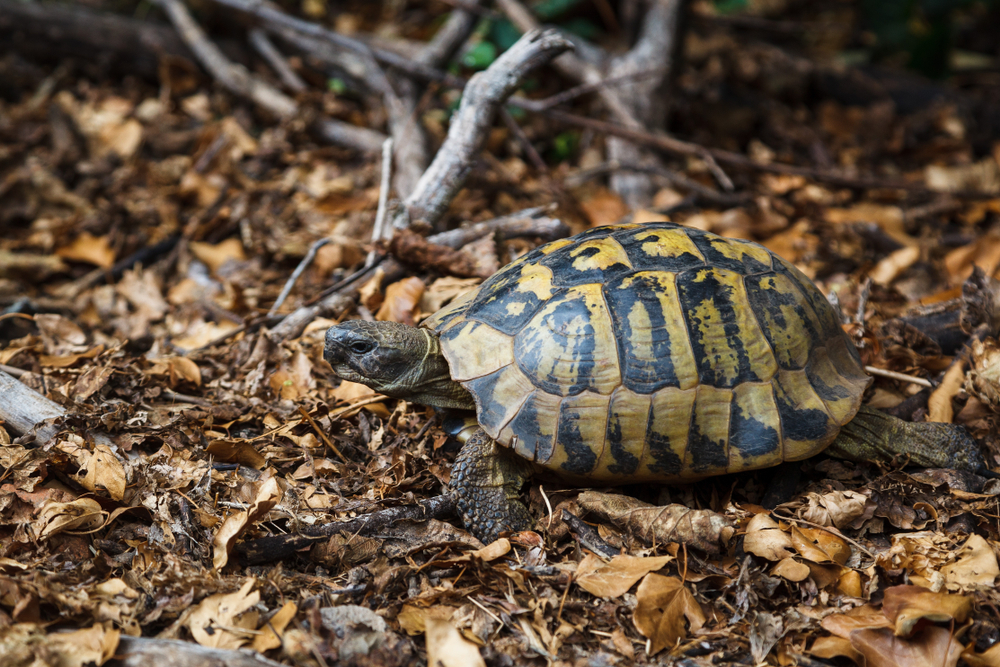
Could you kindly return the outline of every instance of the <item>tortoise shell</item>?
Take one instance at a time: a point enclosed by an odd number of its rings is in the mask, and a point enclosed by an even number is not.
[[[855,348],[841,328],[836,312],[815,285],[791,264],[759,245],[665,222],[600,227],[541,246],[509,264],[474,291],[429,318],[423,325],[437,331],[453,377],[474,396],[480,426],[501,444],[541,466],[569,476],[607,482],[684,481],[804,459],[824,449],[857,411],[869,379]]]

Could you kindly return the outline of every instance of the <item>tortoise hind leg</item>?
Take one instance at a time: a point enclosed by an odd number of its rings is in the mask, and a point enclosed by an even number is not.
[[[511,450],[499,445],[480,428],[466,443],[461,450],[452,469],[449,492],[453,497],[466,529],[486,545],[495,540],[500,532],[526,530],[531,525],[531,517],[526,507],[519,499],[519,491],[530,475],[530,465]]]
[[[827,451],[830,455],[854,461],[868,461],[879,460],[889,462],[895,459],[908,460],[911,464],[922,467],[950,468],[986,476],[995,476],[988,469],[979,447],[963,427],[952,424],[928,422],[907,422],[863,405],[853,420],[843,427],[837,438]]]

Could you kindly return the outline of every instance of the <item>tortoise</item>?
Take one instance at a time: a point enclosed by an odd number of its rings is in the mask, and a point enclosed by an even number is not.
[[[464,444],[453,466],[449,488],[466,528],[485,543],[502,531],[528,528],[531,517],[517,495],[534,468],[543,468],[582,484],[678,483],[801,460],[823,451],[852,460],[890,459],[903,454],[915,465],[981,472],[986,468],[977,445],[962,427],[950,424],[905,422],[861,403],[871,379],[832,306],[814,284],[792,264],[760,245],[666,222],[602,226],[536,248],[501,269],[476,290],[460,298],[415,327],[392,322],[346,321],[327,330],[324,355],[338,377],[367,385],[385,395],[440,408],[476,411],[479,428]]]

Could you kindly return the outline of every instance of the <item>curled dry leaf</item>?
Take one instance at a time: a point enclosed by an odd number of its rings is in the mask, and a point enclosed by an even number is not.
[[[216,534],[213,541],[213,566],[219,570],[227,564],[229,554],[239,536],[254,523],[264,518],[271,509],[279,503],[282,497],[282,491],[275,476],[268,476],[261,483],[255,499],[249,510],[237,512],[226,517]]]
[[[997,557],[990,545],[984,538],[975,534],[970,536],[960,551],[958,561],[942,566],[941,571],[948,589],[957,590],[993,589],[995,580],[1000,574]]]
[[[182,382],[188,382],[200,387],[202,378],[200,369],[194,361],[186,357],[172,356],[155,359],[151,368],[146,372],[150,375],[166,376],[172,389]]]
[[[627,592],[636,582],[649,573],[660,569],[672,560],[673,556],[649,557],[637,557],[625,555],[614,556],[609,562],[605,563],[598,557],[588,553],[578,566],[575,581],[580,587],[594,595],[607,599],[619,597]]]
[[[876,504],[865,494],[850,490],[841,491],[837,490],[822,494],[811,492],[806,495],[806,507],[799,506],[796,510],[796,516],[812,523],[824,526],[834,526],[840,529],[848,526],[857,527],[860,522],[871,518],[876,508]]]
[[[227,649],[238,649],[253,639],[257,627],[258,613],[254,608],[260,600],[260,592],[252,590],[257,582],[251,577],[243,585],[240,590],[232,593],[221,593],[212,595],[206,598],[184,615],[182,625],[188,628],[193,638],[202,646]]]
[[[111,622],[96,623],[89,628],[66,632],[53,632],[47,636],[46,643],[59,658],[59,667],[82,667],[88,664],[102,665],[113,657],[120,641],[120,630],[114,628]],[[41,664],[48,661],[40,661],[32,664]]]
[[[1000,412],[1000,346],[995,339],[988,338],[984,340],[973,339],[971,343],[971,367],[964,385],[966,392],[977,398],[996,412]]]
[[[683,505],[671,505],[659,507],[619,494],[608,494],[592,491],[587,491],[580,494],[577,500],[580,507],[604,517],[621,529],[629,531],[641,538],[657,543],[678,542],[711,553],[720,553],[735,532],[734,523],[727,517],[709,510],[693,510]]]
[[[744,539],[743,548],[747,552],[772,561],[779,561],[790,558],[792,545],[791,539],[768,514],[761,513],[754,516],[747,525]],[[791,579],[799,582],[802,579]]]
[[[957,358],[946,372],[940,384],[931,394],[928,399],[928,421],[937,422],[952,423],[954,414],[952,403],[952,398],[961,390],[965,377],[965,364],[963,360]]]
[[[913,585],[900,585],[886,589],[883,602],[883,613],[894,625],[894,631],[897,637],[910,637],[917,622],[923,619],[934,622],[948,622],[953,620],[963,624],[972,609],[972,599],[966,596],[934,592],[922,587]]]
[[[40,538],[45,539],[62,532],[69,531],[89,531],[99,529],[104,524],[104,514],[99,503],[91,498],[83,498],[68,502],[48,502],[43,505],[39,513],[39,523],[41,527]]]
[[[415,312],[424,291],[424,282],[419,278],[411,276],[388,286],[385,291],[385,299],[375,316],[377,320],[399,322],[410,325],[414,324]]]
[[[963,648],[949,629],[929,625],[909,639],[905,639],[895,636],[891,630],[886,628],[854,630],[850,637],[851,644],[863,657],[865,667],[956,667]]]
[[[698,603],[680,579],[650,573],[641,581],[636,593],[636,605],[633,617],[637,630],[650,640],[649,655],[654,655],[668,646],[672,646],[680,639],[700,629],[707,620]],[[688,625],[685,629],[685,619]]]
[[[258,633],[254,638],[252,648],[256,651],[261,652],[282,646],[281,637],[285,629],[295,616],[298,610],[297,606],[294,602],[289,601],[258,629]]]
[[[485,667],[485,664],[477,646],[464,638],[450,621],[432,618],[425,619],[426,629],[427,663],[436,667]]]
[[[427,619],[431,619],[447,621],[452,619],[458,607],[446,605],[437,605],[426,607],[409,603],[404,603],[396,619],[400,626],[407,634],[412,636],[426,632]]]
[[[84,231],[71,243],[56,250],[56,254],[59,258],[87,263],[106,269],[111,268],[115,260],[115,253],[110,244],[108,236],[95,237],[88,232]]]
[[[798,582],[803,581],[810,576],[811,571],[809,566],[794,559],[789,557],[781,559],[771,570],[772,575],[779,576],[789,581]]]
[[[879,285],[888,286],[913,265],[920,257],[921,252],[919,247],[912,246],[901,248],[891,253],[879,262],[872,270],[869,275],[872,281]]]
[[[850,546],[846,540],[826,530],[804,527],[792,526],[789,531],[793,547],[798,554],[804,558],[815,563],[834,563],[842,565],[850,558],[851,552]]]
[[[126,472],[122,463],[108,445],[98,444],[86,465],[87,473],[79,482],[90,491],[106,490],[111,498],[117,501],[123,500],[126,486]]]
[[[231,237],[217,244],[212,244],[200,242],[191,242],[189,246],[192,253],[195,257],[209,267],[212,272],[216,273],[227,261],[246,261],[246,255],[242,243],[238,237]]]

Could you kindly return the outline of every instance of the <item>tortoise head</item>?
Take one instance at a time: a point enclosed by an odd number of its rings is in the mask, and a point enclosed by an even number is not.
[[[437,407],[472,409],[474,405],[471,395],[450,377],[448,364],[442,353],[436,332],[395,322],[371,322],[352,320],[332,327],[326,332],[324,357],[331,365],[336,375],[346,380],[367,385],[379,393]]]

